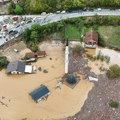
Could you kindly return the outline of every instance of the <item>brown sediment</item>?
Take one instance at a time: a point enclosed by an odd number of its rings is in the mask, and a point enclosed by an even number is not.
[[[39,119],[48,119],[50,120],[55,119],[59,119],[67,117],[73,115],[78,112],[83,105],[85,100],[87,99],[88,92],[92,89],[93,85],[94,84],[89,82],[89,81],[81,79],[74,89],[72,89],[67,86],[63,84],[61,89],[55,89],[55,86],[60,79],[64,76],[64,53],[63,48],[64,48],[63,44],[60,43],[62,42],[44,42],[40,44],[40,49],[46,51],[47,55],[45,58],[41,58],[35,63],[31,63],[37,66],[38,68],[41,67],[41,71],[38,70],[36,74],[20,75],[6,75],[4,70],[3,69],[0,73],[0,95],[6,97],[5,102],[9,107],[5,107],[0,105],[0,117],[3,119],[15,120],[25,118],[32,119],[30,120]],[[29,93],[41,85],[42,84],[43,84],[47,86],[51,93],[47,100],[48,101],[40,101],[40,102],[36,104],[29,95]],[[24,49],[24,51],[21,50],[20,55],[24,55],[24,54],[27,50]],[[44,68],[45,69],[49,72],[47,73],[43,73]],[[50,61],[49,58],[53,58]],[[54,65],[54,68],[50,67]],[[11,100],[9,103],[9,99]]]

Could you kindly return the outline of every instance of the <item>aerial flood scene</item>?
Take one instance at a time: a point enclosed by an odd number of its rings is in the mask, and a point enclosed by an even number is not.
[[[31,0],[1,0],[0,3],[0,73],[0,120],[120,120],[120,46],[120,0],[116,1],[108,0],[110,2],[97,0],[90,1],[80,0],[71,1],[67,0]]]

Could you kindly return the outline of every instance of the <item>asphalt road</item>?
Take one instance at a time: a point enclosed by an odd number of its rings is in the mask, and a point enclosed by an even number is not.
[[[31,26],[35,23],[39,23],[40,25],[44,25],[50,23],[59,21],[64,19],[77,17],[84,16],[90,16],[99,15],[110,16],[108,15],[113,16],[120,16],[120,11],[119,9],[117,10],[101,9],[103,10],[99,11],[97,9],[93,11],[82,11],[78,13],[63,13],[55,14],[57,13],[52,14],[40,15],[23,15],[23,17],[30,17],[34,18],[35,17],[40,19],[35,22],[33,22],[23,25],[25,26],[21,26],[16,29],[18,31],[18,35],[17,33],[16,36],[11,37],[8,35],[5,36],[5,38],[3,37],[4,38],[0,38],[0,46],[4,44],[8,41],[9,41],[15,37],[19,36],[26,28],[31,28]],[[0,21],[2,21],[3,17],[4,16],[0,16]],[[7,15],[10,16],[12,15]]]

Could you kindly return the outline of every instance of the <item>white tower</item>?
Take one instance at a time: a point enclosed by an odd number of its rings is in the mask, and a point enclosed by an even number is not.
[[[67,39],[65,50],[65,74],[69,73],[68,72],[68,68],[69,60],[69,50],[68,41]]]

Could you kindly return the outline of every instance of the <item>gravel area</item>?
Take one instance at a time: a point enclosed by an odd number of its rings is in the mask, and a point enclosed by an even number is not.
[[[68,48],[70,49],[69,60],[69,64],[68,68],[70,68],[68,70],[69,74],[72,74],[76,72],[80,74],[85,76],[85,80],[86,79],[89,77],[87,76],[98,77],[94,74],[96,73],[91,72],[91,68],[89,67],[85,67],[86,63],[87,63],[87,59],[84,58],[83,55],[73,55],[72,48]]]
[[[119,107],[115,109],[110,107],[109,105],[109,101],[111,100],[115,100],[119,102],[120,102],[120,79],[110,80],[107,78],[106,74],[102,74],[104,75],[99,75],[99,78],[98,76],[99,81],[98,82],[94,82],[95,85],[94,85],[93,89],[89,92],[88,97],[88,98],[85,102],[83,107],[82,107],[81,111],[77,113],[77,114],[73,116],[68,118],[68,120],[120,120],[120,105]]]
[[[120,106],[117,108],[112,108],[109,106],[109,102],[110,100],[114,100],[120,103],[120,79],[110,80],[108,78],[105,73],[98,76],[94,74],[96,73],[91,72],[91,68],[89,67],[85,67],[85,65],[87,62],[83,56],[74,56],[72,53],[72,49],[70,49],[69,64],[69,73],[73,74],[71,73],[77,72],[85,76],[84,80],[85,79],[86,79],[89,77],[87,76],[98,77],[98,82],[94,82],[94,86],[92,90],[89,92],[88,97],[83,106],[81,110],[76,115],[66,118],[69,120],[120,120]]]

